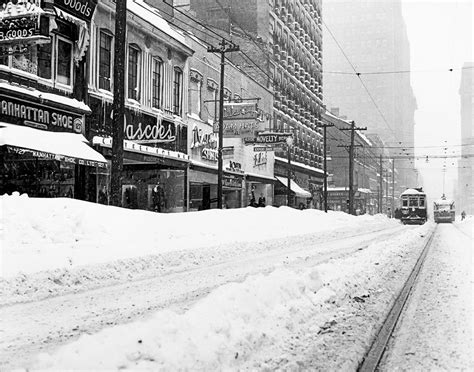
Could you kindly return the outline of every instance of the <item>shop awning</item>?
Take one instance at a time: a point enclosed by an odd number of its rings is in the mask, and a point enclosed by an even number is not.
[[[22,155],[29,155],[35,157],[46,159],[62,161],[83,165],[92,166],[97,166],[103,168],[107,167],[107,161],[102,155],[89,146],[86,138],[81,134],[65,132],[54,132],[41,130],[23,126],[4,123],[0,122],[0,146],[6,146],[7,150]]]
[[[291,191],[293,191],[297,197],[307,198],[311,198],[313,196],[309,192],[301,188],[295,181],[291,180],[290,187]],[[286,177],[276,176],[277,180],[278,179],[286,188],[288,184],[288,180]]]

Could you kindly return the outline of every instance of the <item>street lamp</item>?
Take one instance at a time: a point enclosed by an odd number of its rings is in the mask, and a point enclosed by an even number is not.
[[[287,206],[290,206],[291,190],[291,148],[293,144],[293,137],[289,135],[286,139],[287,147],[287,157],[288,161],[287,178]]]

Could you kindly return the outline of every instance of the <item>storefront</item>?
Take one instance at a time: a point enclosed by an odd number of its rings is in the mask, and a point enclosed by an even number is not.
[[[307,173],[297,170],[300,168],[297,165],[292,163],[290,187],[290,206],[294,208],[305,209],[314,207],[312,203],[313,196],[311,192],[309,192],[312,176]],[[274,205],[277,206],[284,206],[288,205],[287,198],[288,200],[288,164],[277,158],[275,165],[275,178],[279,181],[275,186],[275,192]]]
[[[176,118],[127,108],[124,136],[124,150],[122,192],[122,206],[126,208],[147,210],[166,213],[187,211],[187,184],[189,157],[186,153],[187,127]],[[112,140],[110,136],[111,128],[111,104],[91,96],[91,130],[95,133],[102,133],[93,137],[93,143],[97,148],[107,159],[111,159]],[[100,195],[109,194],[108,188],[110,184],[98,182],[99,191]]]
[[[372,192],[368,189],[363,189],[361,188],[354,191],[354,211],[356,215],[367,214],[374,214],[376,205],[375,205]],[[333,188],[328,188],[328,209],[338,211],[342,211],[348,213],[349,193],[348,189],[343,187],[335,187]]]
[[[89,146],[84,135],[84,114],[88,111],[88,107],[73,99],[52,94],[45,94],[40,91],[11,86],[5,83],[0,83],[0,139],[1,173],[0,194],[16,191],[35,197],[66,197],[86,199],[85,186],[88,176],[88,172],[100,170],[107,173],[107,163],[104,157]]]

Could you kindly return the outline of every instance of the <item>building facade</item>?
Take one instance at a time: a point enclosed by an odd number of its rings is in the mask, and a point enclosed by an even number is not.
[[[86,116],[92,112],[86,101],[87,92],[84,78],[90,33],[90,24],[96,5],[94,1],[85,1],[80,9],[70,8],[70,2],[58,0],[52,2],[24,1],[0,3],[0,27],[2,35],[0,42],[0,145],[1,164],[0,194],[16,191],[35,197],[70,197],[87,200],[87,185],[92,182],[91,173],[108,168],[104,158],[87,144]]]
[[[219,120],[218,106],[220,75],[220,56],[207,52],[207,46],[189,34],[187,39],[195,54],[189,61],[190,74],[187,115],[189,153],[191,161],[189,173],[190,201],[190,210],[210,209],[217,207],[217,183],[218,141],[217,124]],[[228,132],[224,130],[223,147],[223,205],[227,208],[237,208],[247,206],[264,199],[266,205],[273,205],[274,171],[274,153],[269,151],[256,151],[255,146],[245,143],[245,137],[253,137],[254,133],[243,135]],[[272,113],[273,99],[272,92],[235,66],[228,62],[225,68],[224,85],[225,111],[231,107],[246,107],[253,111],[262,131],[268,129]],[[224,120],[225,129],[228,121]]]
[[[295,186],[291,193],[291,206],[319,206],[319,198],[317,194],[323,183],[322,156],[322,131],[321,127],[322,95],[322,8],[320,0],[279,0],[269,1],[247,0],[243,1],[227,0],[216,2],[212,0],[192,0],[188,8],[207,24],[213,25],[218,30],[239,45],[243,53],[233,53],[229,57],[236,65],[243,66],[250,75],[274,92],[274,100],[270,127],[270,131],[291,133],[294,139],[291,149],[291,167],[288,163],[287,147],[275,152],[275,174],[281,182],[276,185],[274,205],[286,205],[287,195],[285,177],[292,176]]]
[[[368,127],[367,133],[377,135],[392,149],[390,155],[395,156],[397,146],[412,149],[414,145],[414,113],[417,107],[415,98],[410,83],[410,72],[400,73],[379,74],[383,72],[410,71],[410,49],[405,22],[402,15],[401,0],[382,0],[378,1],[352,0],[328,0],[323,2],[323,11],[326,25],[330,32],[324,32],[324,55],[325,67],[324,82],[325,90],[324,101],[327,108],[338,107],[341,114],[351,118],[357,123]],[[413,154],[405,160],[397,160],[400,166],[397,194],[404,191],[406,187],[414,187],[416,182]],[[358,77],[344,55],[362,75]],[[375,104],[364,87],[364,84],[374,100]]]
[[[188,60],[193,52],[186,42],[184,35],[174,30],[158,12],[144,2],[137,0],[127,2],[126,72],[125,77],[125,105],[124,152],[122,182],[122,207],[162,212],[181,212],[187,210],[188,184],[187,176],[190,161],[188,153],[188,128],[186,120],[188,81]],[[89,137],[107,159],[111,159],[112,132],[113,73],[114,17],[115,5],[113,1],[100,1],[91,26],[91,44],[89,56],[89,79],[88,90],[91,113],[88,117]],[[96,184],[92,186],[91,194],[96,195],[96,201],[108,203],[109,174],[99,174]]]
[[[397,207],[397,199],[393,193],[392,174],[394,170],[387,151],[383,149],[383,142],[376,136],[367,136],[361,131],[356,130],[354,134],[353,183],[354,199],[354,210],[356,214],[366,214],[385,213],[389,214]],[[349,162],[350,130],[351,121],[337,117],[337,112],[324,112],[323,117],[323,123],[333,125],[327,128],[328,171],[329,175],[328,184],[328,208],[348,212],[349,188]]]
[[[473,154],[474,148],[474,78],[473,74],[474,64],[471,62],[464,64],[461,78],[461,82],[459,91],[461,103],[461,158],[458,162],[458,182],[457,193],[458,197],[457,204],[460,211],[464,210],[471,215],[474,214],[474,158]]]

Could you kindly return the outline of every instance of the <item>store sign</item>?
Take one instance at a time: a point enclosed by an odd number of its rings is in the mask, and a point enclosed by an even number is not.
[[[85,21],[90,22],[94,13],[98,1],[88,0],[54,0],[54,5],[63,10]]]
[[[196,150],[200,151],[201,159],[213,162],[218,162],[218,156],[217,145],[218,137],[213,133],[205,133],[202,129],[195,125],[192,131],[192,138],[190,147],[192,150]]]
[[[6,145],[8,152],[23,156],[31,156],[37,158],[48,160],[62,161],[64,162],[81,165],[90,166],[101,168],[107,168],[107,163],[73,157],[47,152],[29,149]]]
[[[232,161],[229,161],[229,163],[227,167],[225,169],[228,171],[230,171],[238,173],[244,173],[243,169],[242,171],[242,167],[241,163],[236,162]]]
[[[11,15],[8,14],[4,17],[0,17],[0,45],[4,44],[21,43],[29,43],[34,41],[37,39],[42,39],[45,35],[40,35],[40,23],[41,15],[38,13],[29,13],[18,15],[13,14]]]
[[[54,131],[63,131],[79,133],[84,133],[84,116],[55,108],[42,104],[37,104],[30,101],[26,101],[0,94],[0,112],[2,120],[8,123],[27,126],[42,129]]]
[[[222,181],[223,187],[236,188],[242,188],[242,178],[230,175],[223,175]]]
[[[285,144],[287,139],[292,134],[280,133],[261,133],[256,136],[258,137],[251,138],[253,137],[248,137],[244,139],[245,144]]]
[[[174,142],[176,139],[176,132],[175,124],[172,122],[163,120],[161,117],[148,115],[141,113],[137,113],[131,110],[127,110],[125,115],[126,121],[124,128],[125,139],[134,141],[134,142],[143,144],[150,143],[161,143]]]
[[[132,141],[136,143],[178,152],[187,153],[188,145],[187,141],[188,137],[188,128],[184,125],[177,124],[170,120],[167,120],[158,114],[154,115],[149,114],[140,110],[126,108],[125,114],[124,139]],[[112,135],[113,121],[112,104],[93,97],[91,97],[89,104],[92,112],[90,116],[91,130],[105,134]]]
[[[254,167],[266,166],[267,162],[267,153],[265,152],[261,152],[254,154],[253,161],[253,167],[256,168]]]
[[[223,120],[223,136],[226,138],[242,138],[251,136],[256,132],[264,129],[264,123],[258,117],[258,111],[255,103],[224,103]],[[215,123],[214,128],[214,132],[218,132],[219,128],[219,123]]]
[[[201,151],[201,158],[205,160],[213,162],[217,162],[218,160],[218,151],[215,149],[207,148],[203,148]]]

